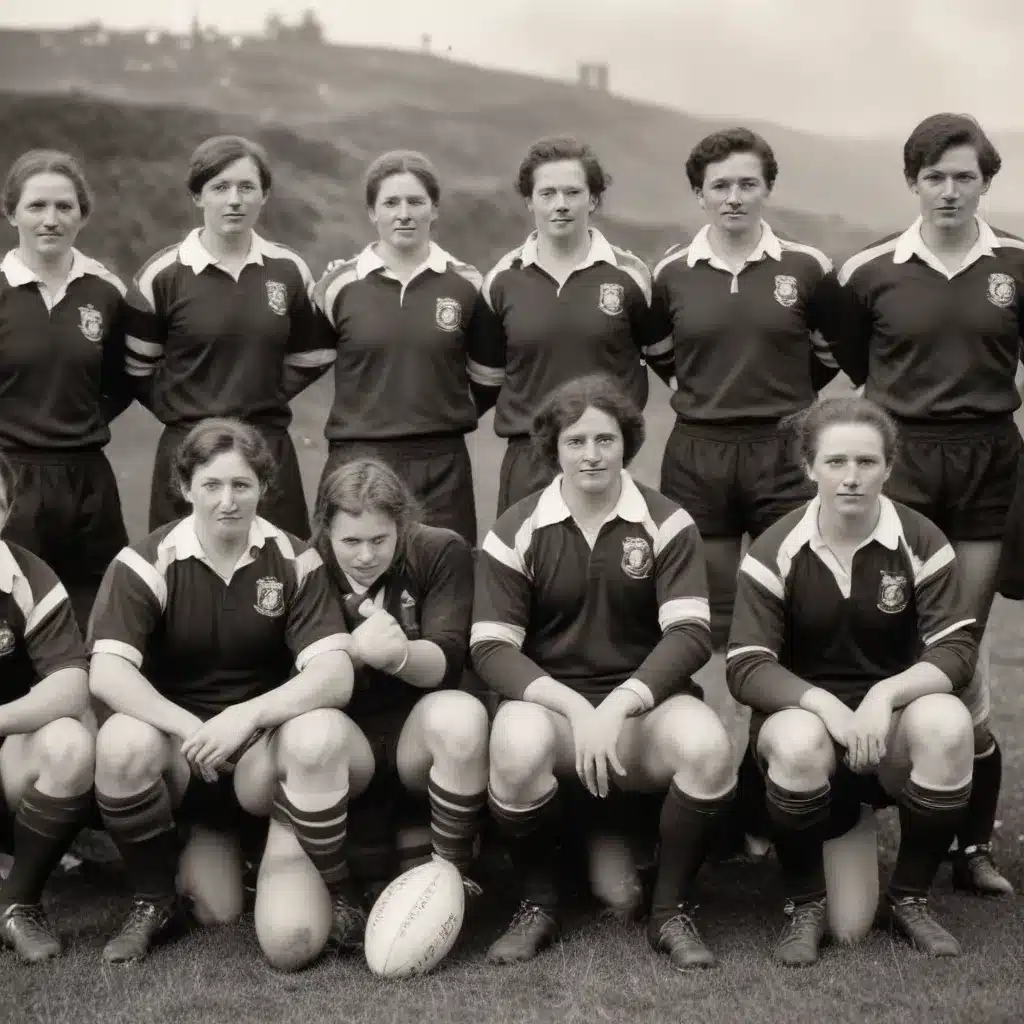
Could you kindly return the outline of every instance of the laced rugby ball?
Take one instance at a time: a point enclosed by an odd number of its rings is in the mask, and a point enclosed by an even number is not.
[[[462,926],[465,907],[465,895],[460,872],[447,861],[434,859],[402,874],[391,882],[376,901],[368,918],[365,936],[365,956],[370,970],[381,978],[402,978],[425,973],[437,965],[452,947]]]

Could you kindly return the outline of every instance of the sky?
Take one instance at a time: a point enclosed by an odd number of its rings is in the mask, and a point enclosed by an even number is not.
[[[613,92],[704,115],[770,121],[819,133],[865,135],[904,134],[925,115],[943,109],[971,112],[990,130],[1024,129],[1019,63],[1024,30],[1024,3],[1019,0],[380,0],[171,0],[150,6],[131,0],[1,0],[0,26],[67,26],[97,19],[114,28],[154,27],[185,31],[196,9],[202,22],[228,32],[257,33],[271,10],[291,22],[307,7],[315,9],[331,42],[418,48],[422,34],[430,33],[434,51],[475,63],[562,78],[574,78],[577,61],[607,61]]]

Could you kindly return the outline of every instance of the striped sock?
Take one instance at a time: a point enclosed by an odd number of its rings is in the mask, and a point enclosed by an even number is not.
[[[515,872],[521,882],[523,898],[552,911],[558,907],[559,897],[556,868],[562,828],[562,804],[557,783],[534,804],[524,807],[515,807],[499,801],[493,793],[489,793],[489,807],[496,826],[504,836]]]
[[[54,797],[42,793],[34,786],[24,794],[14,820],[13,839],[14,863],[10,873],[0,888],[0,906],[16,903],[38,903],[46,881],[87,819],[92,803],[92,790],[78,796]]]
[[[348,886],[349,868],[345,854],[347,819],[348,789],[343,790],[335,801],[327,807],[314,810],[299,809],[279,781],[274,792],[272,815],[273,819],[289,827],[294,833],[301,847],[319,872],[332,896]]]
[[[461,873],[465,873],[474,859],[475,842],[482,823],[482,815],[487,803],[487,790],[469,795],[454,794],[437,783],[433,767],[429,773],[428,792],[430,807],[430,826],[432,847],[434,855],[452,863]]]

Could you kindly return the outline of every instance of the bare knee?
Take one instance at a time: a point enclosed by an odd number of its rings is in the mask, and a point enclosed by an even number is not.
[[[123,714],[115,714],[100,728],[96,738],[96,779],[101,788],[112,781],[121,786],[141,786],[155,781],[164,770],[166,759],[166,738],[161,732],[152,726]]]
[[[335,709],[317,709],[290,720],[281,726],[277,741],[277,755],[280,766],[286,770],[290,769],[312,773],[322,770],[333,770],[345,763],[347,758],[347,746],[351,731],[348,719],[343,713]]]
[[[490,770],[492,785],[497,782],[503,789],[516,790],[525,788],[540,775],[551,769],[556,741],[555,729],[543,709],[530,703],[517,701],[503,704],[496,715],[490,738]]]
[[[727,787],[733,774],[733,758],[728,734],[715,714],[703,711],[694,712],[679,710],[666,715],[659,738],[665,753],[676,772],[685,776],[691,787],[695,786],[702,792],[719,793]]]
[[[325,946],[331,923],[330,901],[322,881],[306,857],[272,857],[268,855],[260,871],[254,914],[257,937],[267,961],[276,969],[289,972],[301,969],[317,958]]]
[[[759,753],[767,759],[770,776],[781,785],[796,789],[810,788],[824,784],[835,770],[835,756],[833,742],[822,721],[810,712],[791,710],[774,714],[763,727],[759,741]]]
[[[192,912],[202,926],[211,926],[230,924],[241,918],[244,901],[241,856],[236,842],[232,837],[202,829],[196,829],[182,853],[179,863],[178,881],[180,890],[192,898]]]
[[[458,691],[448,691],[431,695],[427,698],[430,702],[424,713],[423,720],[424,737],[427,746],[435,758],[442,757],[449,761],[470,762],[481,760],[487,756],[489,724],[486,710],[481,702],[470,694]]]
[[[918,769],[927,762],[931,774],[939,767],[944,768],[943,775],[948,774],[957,777],[952,781],[957,781],[970,772],[974,754],[974,728],[968,711],[959,699],[949,694],[932,694],[916,699],[904,710],[902,723],[909,747],[913,767]]]
[[[36,745],[40,758],[40,773],[59,785],[70,788],[76,792],[84,792],[92,783],[95,770],[95,742],[89,730],[78,720],[71,718],[61,718],[40,729],[36,735]]]

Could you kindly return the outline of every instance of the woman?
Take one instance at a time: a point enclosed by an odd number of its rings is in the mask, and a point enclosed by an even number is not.
[[[687,246],[673,248],[654,269],[651,336],[659,340],[647,350],[648,363],[666,383],[676,382],[670,401],[677,417],[663,456],[660,491],[692,514],[705,544],[714,648],[709,693],[725,699],[724,658],[744,534],[754,538],[785,513],[804,503],[812,494],[804,473],[777,427],[779,419],[807,407],[838,369],[818,331],[836,289],[830,260],[816,248],[778,238],[761,215],[776,183],[778,168],[773,151],[763,138],[742,127],[709,134],[694,147],[685,166],[690,185],[709,221]]]
[[[287,430],[292,417],[288,403],[314,379],[331,358],[326,328],[311,301],[312,278],[304,261],[290,249],[256,235],[254,227],[270,194],[272,179],[267,155],[259,145],[238,136],[217,136],[202,142],[191,156],[186,185],[204,221],[181,242],[161,250],[139,270],[131,295],[134,311],[128,339],[127,371],[136,383],[138,397],[165,426],[157,446],[152,483],[149,520],[151,531],[188,513],[187,504],[173,486],[171,467],[175,450],[193,425],[210,416],[236,417],[257,427],[266,437],[279,468],[278,483],[264,495],[260,513],[272,523],[301,537],[308,537],[308,515],[295,450]]]
[[[901,840],[886,899],[893,927],[921,951],[934,956],[958,956],[959,944],[932,915],[927,903],[930,886],[966,807],[971,787],[973,743],[970,715],[958,695],[970,680],[977,652],[953,550],[939,529],[924,516],[881,495],[896,460],[897,432],[891,418],[870,400],[850,397],[827,399],[811,407],[797,423],[799,449],[818,496],[773,525],[753,542],[742,563],[727,662],[729,687],[736,699],[752,709],[750,746],[766,777],[766,805],[789,902],[789,923],[776,948],[775,959],[791,967],[815,963],[827,927],[823,842],[855,825],[862,803],[899,806]],[[869,926],[874,906],[863,908]]]
[[[647,402],[648,381],[641,347],[647,337],[651,287],[650,275],[644,263],[631,253],[612,245],[589,223],[611,181],[591,147],[570,138],[548,138],[532,144],[519,167],[516,188],[534,219],[535,229],[523,244],[505,255],[485,278],[484,294],[499,322],[498,342],[487,364],[500,368],[493,382],[499,385],[495,415],[495,432],[509,441],[500,472],[498,513],[551,481],[554,470],[535,454],[529,438],[533,414],[551,391],[568,380],[592,372],[607,373],[641,410]]]
[[[951,540],[979,638],[983,635],[995,590],[1001,546],[1022,446],[1012,415],[1021,403],[1014,383],[1024,329],[1019,298],[1024,288],[1024,242],[992,228],[977,216],[978,205],[1000,167],[1000,156],[975,120],[965,115],[937,114],[915,127],[904,147],[904,177],[920,204],[920,216],[909,229],[852,257],[840,270],[841,304],[833,333],[835,357],[854,383],[895,418],[905,439],[887,486],[887,494],[931,518]],[[995,867],[991,846],[1002,772],[1002,754],[989,726],[989,682],[982,663],[964,696],[974,720],[976,759],[970,809],[959,834],[954,884],[983,895],[1009,896],[1014,889]]]
[[[379,237],[353,259],[333,263],[315,289],[316,301],[336,331],[335,393],[325,432],[331,448],[321,479],[344,461],[370,455],[393,466],[421,503],[426,523],[454,530],[475,546],[477,529],[472,472],[464,435],[476,429],[478,419],[493,403],[493,393],[500,384],[499,368],[488,363],[493,351],[493,316],[480,295],[481,277],[475,269],[449,255],[430,238],[439,213],[440,185],[436,170],[425,155],[407,150],[383,153],[368,168],[364,184],[367,211]]]
[[[13,818],[13,868],[0,885],[0,943],[13,949],[22,961],[39,962],[61,955],[61,942],[44,915],[40,900],[47,879],[89,817],[92,807],[93,737],[80,720],[88,708],[87,658],[66,589],[43,561],[15,543],[0,541],[0,653],[4,666],[0,716],[0,828]],[[4,525],[17,496],[17,474],[9,461],[0,453],[0,526]]]
[[[124,371],[125,333],[125,286],[112,274],[73,246],[92,210],[93,198],[80,164],[68,154],[51,150],[32,150],[19,157],[8,173],[3,192],[3,211],[18,233],[18,245],[0,261],[0,445],[16,469],[19,498],[6,523],[5,536],[45,560],[65,583],[80,626],[84,629],[95,594],[107,565],[127,540],[115,476],[102,450],[110,439],[109,423],[132,401]]]
[[[176,484],[192,513],[120,552],[105,576],[91,623],[91,691],[112,713],[97,733],[96,798],[106,827],[120,850],[134,893],[134,904],[121,930],[103,949],[107,962],[138,961],[178,923],[174,881],[180,860],[183,881],[201,923],[236,920],[242,910],[242,876],[238,837],[255,816],[272,818],[256,893],[256,933],[270,963],[293,969],[312,960],[329,940],[340,945],[352,921],[343,852],[347,792],[362,782],[349,777],[345,753],[353,728],[340,710],[352,692],[352,664],[344,653],[344,624],[317,551],[256,515],[257,505],[271,484],[274,465],[267,440],[253,427],[233,420],[206,420],[193,428],[178,447],[172,467]],[[191,829],[185,849],[180,849],[176,821]]]
[[[407,487],[387,464],[363,458],[342,464],[326,475],[319,492],[314,516],[316,545],[342,604],[349,633],[347,651],[356,669],[355,691],[345,711],[354,724],[357,741],[352,756],[360,762],[359,772],[374,776],[371,786],[350,808],[352,832],[368,834],[367,822],[383,817],[397,781],[405,792],[429,798],[431,844],[424,852],[449,861],[465,874],[470,868],[486,802],[488,719],[486,710],[477,698],[459,690],[467,651],[472,604],[473,556],[466,541],[450,530],[417,523],[415,503]],[[467,892],[478,893],[478,886],[466,878]],[[410,867],[415,857],[405,856],[402,867]]]
[[[625,469],[644,441],[643,415],[607,376],[593,375],[566,383],[550,394],[534,419],[533,438],[538,454],[561,472],[550,485],[506,510],[486,537],[478,563],[471,651],[480,678],[506,700],[497,712],[491,735],[489,797],[495,824],[505,834],[525,898],[505,934],[489,949],[489,959],[502,963],[530,959],[558,935],[559,895],[555,879],[556,853],[561,828],[560,787],[575,776],[599,802],[613,792],[667,791],[660,817],[661,851],[647,934],[653,949],[667,954],[675,970],[710,966],[716,961],[694,925],[693,881],[733,795],[735,779],[728,735],[689,678],[709,657],[710,644],[705,577],[699,532],[688,514],[656,492],[634,482]]]

